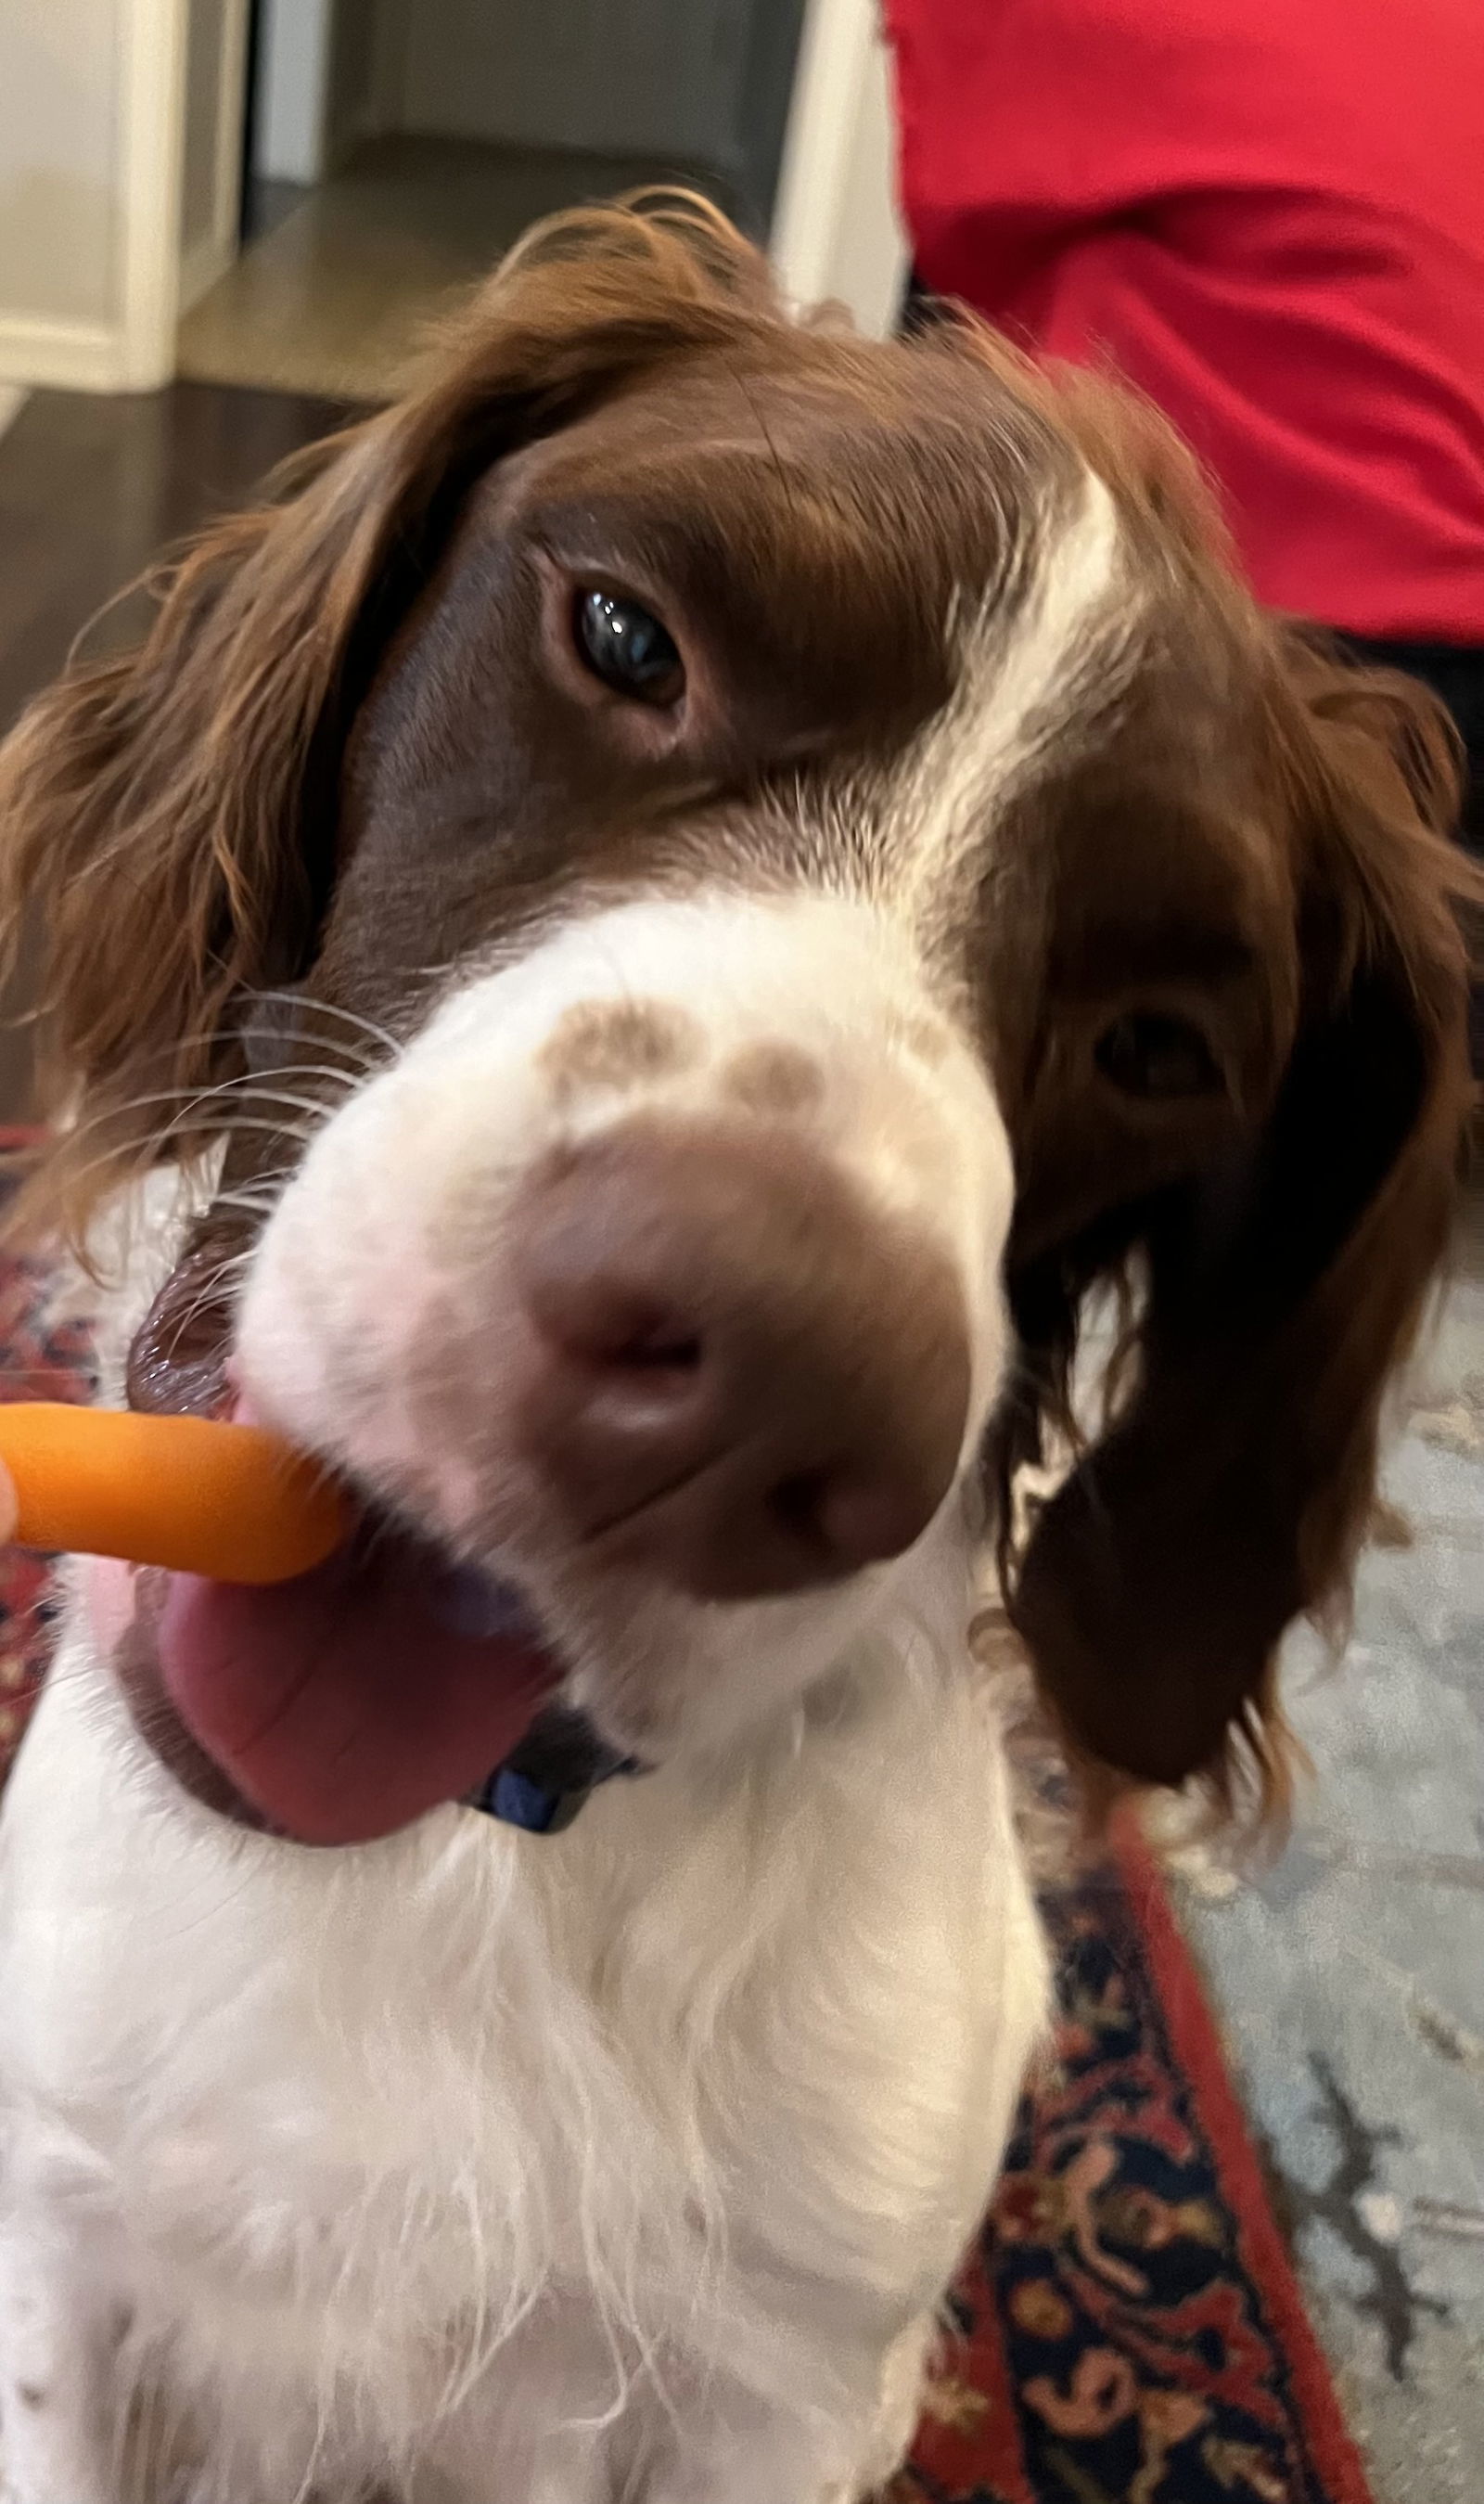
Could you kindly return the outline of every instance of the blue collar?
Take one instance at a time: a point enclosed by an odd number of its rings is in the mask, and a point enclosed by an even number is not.
[[[645,1770],[638,1759],[620,1755],[601,1739],[584,1713],[553,1705],[539,1715],[521,1743],[465,1800],[465,1805],[528,1832],[553,1834],[572,1824],[593,1789],[616,1776],[635,1776]]]

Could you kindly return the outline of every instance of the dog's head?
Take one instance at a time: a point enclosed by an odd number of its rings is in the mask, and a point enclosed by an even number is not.
[[[345,1472],[385,1518],[516,1591],[535,1625],[450,1635],[460,1667],[440,1667],[408,1587],[432,1561],[337,1567],[336,1622],[357,1624],[356,1576],[383,1574],[379,1622],[401,1627],[424,1690],[365,1706],[384,1662],[338,1699],[420,1763],[419,1716],[443,1727],[434,1796],[558,1672],[614,1743],[650,1755],[719,1737],[814,1682],[883,1611],[959,1607],[979,1501],[1066,1421],[1080,1310],[1100,1280],[1135,1281],[1127,1392],[1008,1562],[1018,1621],[1067,1734],[1090,1759],[1165,1782],[1264,1751],[1272,1650],[1288,1621],[1341,1595],[1372,1495],[1378,1406],[1443,1248],[1468,1086],[1448,734],[1415,690],[1347,674],[1260,614],[1232,578],[1191,469],[1149,413],[1099,389],[1039,376],[970,327],[886,347],[787,320],[755,258],[713,219],[677,209],[566,220],[518,253],[470,310],[426,389],[314,455],[263,508],[213,529],[170,571],[144,647],[77,672],[32,709],[4,763],[5,874],[13,899],[44,899],[52,1062],[78,1117],[50,1168],[76,1219],[119,1169],[182,1149],[215,1172],[214,1202],[135,1346],[134,1397],[178,1406],[240,1398]],[[356,1819],[255,1758],[246,1724],[280,1713],[299,1756],[330,1741],[205,1645],[215,1667],[174,1687],[238,1782],[305,1833],[385,1825],[389,1791]],[[459,1580],[436,1602],[446,1627],[470,1601]]]

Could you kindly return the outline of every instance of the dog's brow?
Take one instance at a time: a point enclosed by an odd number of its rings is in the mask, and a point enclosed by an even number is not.
[[[906,834],[894,857],[900,905],[918,925],[949,910],[964,864],[982,852],[995,818],[1039,755],[1064,737],[1082,690],[1090,651],[1134,633],[1138,600],[1131,584],[1112,639],[1105,622],[1121,578],[1119,519],[1113,497],[1100,477],[1086,470],[1070,510],[1041,509],[1025,519],[1024,579],[1008,619],[1002,598],[990,609],[949,616],[946,630],[956,656],[955,683],[948,703],[902,764],[893,806]]]

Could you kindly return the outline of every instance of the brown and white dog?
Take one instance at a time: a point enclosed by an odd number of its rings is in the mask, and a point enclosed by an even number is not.
[[[888,2477],[908,2439],[937,2303],[988,2190],[1047,1994],[994,1705],[967,1639],[995,1553],[1046,1700],[1092,1777],[1279,1786],[1272,1653],[1294,1615],[1340,1602],[1372,1498],[1379,1407],[1443,1251],[1468,1086],[1448,741],[1420,696],[1340,671],[1260,614],[1232,578],[1191,471],[1153,417],[1099,387],[1041,377],[970,327],[885,347],[786,318],[754,256],[696,208],[567,220],[523,248],[471,308],[425,389],[317,453],[265,507],[213,529],[168,573],[143,647],[75,672],[33,709],[0,765],[6,905],[46,922],[47,1025],[65,1118],[40,1189],[118,1252],[116,1397],[258,1413],[326,1459],[363,1500],[364,1532],[306,1582],[257,1595],[102,1568],[75,1577],[62,1650],[4,1809],[0,2344],[7,2474],[14,2504],[112,2504],[154,2441],[160,2491],[232,2504],[383,2493],[450,2504],[826,2504]],[[1132,1296],[1122,1397],[1017,1544],[1004,1489],[1066,1420],[1080,1312],[1102,1281]],[[576,1756],[555,1789],[634,1761],[543,1840],[462,1805],[500,1765],[535,1788],[553,1729]]]

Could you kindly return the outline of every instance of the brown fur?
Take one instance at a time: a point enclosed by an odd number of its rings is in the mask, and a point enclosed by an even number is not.
[[[619,1089],[681,1069],[697,1058],[702,1041],[688,1018],[664,1001],[630,1000],[617,1004],[580,1003],[566,1013],[539,1056],[540,1066],[561,1097],[594,1088]]]
[[[779,1043],[755,1045],[736,1055],[723,1073],[723,1088],[732,1098],[755,1113],[788,1117],[811,1111],[818,1105],[824,1093],[824,1074],[814,1058],[794,1046]]]
[[[1465,955],[1456,905],[1473,890],[1467,866],[1443,836],[1454,792],[1452,741],[1430,699],[1406,682],[1352,678],[1304,643],[1277,635],[1270,723],[1296,873],[1297,998],[1294,1030],[1275,1098],[1262,1121],[1207,1165],[1085,1214],[1061,1236],[1049,1215],[1012,1246],[1009,1280],[1024,1361],[1019,1390],[1002,1417],[992,1461],[1004,1487],[1021,1461],[1041,1457],[1048,1424],[1069,1427],[1080,1312],[1098,1281],[1139,1279],[1129,1392],[1114,1421],[1083,1455],[1007,1568],[1016,1620],[1073,1745],[1099,1761],[1165,1782],[1207,1768],[1224,1799],[1254,1786],[1263,1808],[1281,1807],[1286,1779],[1272,1658],[1285,1626],[1304,1612],[1335,1622],[1371,1513],[1383,1394],[1412,1341],[1447,1247],[1468,1102]]]

